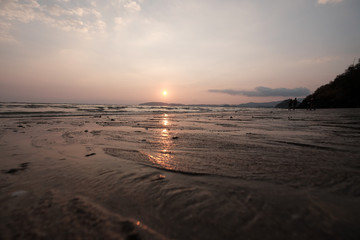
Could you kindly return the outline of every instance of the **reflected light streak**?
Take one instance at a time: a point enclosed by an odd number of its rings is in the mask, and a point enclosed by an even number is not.
[[[168,131],[167,129],[163,129],[161,133],[161,136],[164,137],[168,137],[169,136]]]
[[[155,152],[153,155],[149,154],[147,154],[148,157],[151,162],[155,164],[159,165],[164,168],[171,170],[175,170],[175,165],[174,156],[173,156],[171,151],[170,150],[172,143],[172,141],[170,137],[168,129],[164,129],[160,131],[159,147]]]
[[[163,155],[156,156],[152,155],[148,155],[150,161],[154,163],[155,164],[159,165],[164,168],[167,169],[172,170],[177,169],[174,166],[173,157],[168,154],[161,154]]]
[[[168,117],[167,119],[168,115],[168,114],[165,113],[163,119],[163,124],[164,126],[168,126],[169,124]]]

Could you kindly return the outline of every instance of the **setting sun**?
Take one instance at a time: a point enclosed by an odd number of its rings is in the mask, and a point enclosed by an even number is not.
[[[167,96],[167,94],[168,94],[166,90],[165,90],[162,92],[163,96]]]

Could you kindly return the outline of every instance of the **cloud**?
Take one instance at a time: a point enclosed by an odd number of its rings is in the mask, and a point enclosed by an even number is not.
[[[35,1],[28,1],[23,3],[19,3],[16,1],[3,1],[5,2],[0,2],[0,17],[6,20],[8,21],[6,22],[13,21],[17,21],[25,23],[27,23],[35,19],[36,15],[40,8],[40,5]]]
[[[139,4],[137,2],[133,1],[128,1],[124,4],[124,8],[131,12],[137,12],[141,10],[141,8]]]
[[[318,2],[317,0],[318,4],[324,4],[335,3],[339,3],[343,1],[344,0],[318,0]]]
[[[0,19],[1,25],[6,27],[0,33],[0,40],[11,39],[12,37],[9,32],[11,31],[12,27],[19,23],[26,24],[32,22],[37,22],[51,26],[65,31],[88,32],[101,32],[105,30],[106,24],[102,19],[102,14],[96,10],[94,6],[90,4],[90,7],[81,7],[71,8],[71,2],[69,1],[62,0],[62,5],[59,5],[55,2],[39,3],[33,0],[29,0],[25,1],[0,1]]]
[[[237,95],[241,95],[249,97],[274,97],[278,96],[285,97],[299,97],[308,95],[310,93],[309,89],[305,88],[295,88],[291,89],[285,88],[269,88],[260,86],[255,88],[256,89],[252,91],[244,90],[222,89],[212,89],[208,90],[208,92],[217,93],[221,93],[235,96]]]

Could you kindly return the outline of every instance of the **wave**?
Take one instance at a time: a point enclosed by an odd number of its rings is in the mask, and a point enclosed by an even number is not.
[[[34,103],[0,103],[0,118],[13,117],[28,117],[32,116],[37,117],[41,117],[45,116],[49,117],[66,116],[90,116],[95,114],[108,115],[135,114],[167,113],[193,113],[210,112],[214,110],[209,107],[205,107],[173,106],[175,107],[167,106],[149,106],[127,105],[115,105],[99,104],[95,105],[91,104],[62,104]]]

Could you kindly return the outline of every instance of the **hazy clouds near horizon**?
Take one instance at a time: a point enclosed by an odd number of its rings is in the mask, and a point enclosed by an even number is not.
[[[274,89],[265,87],[256,87],[255,90],[250,91],[248,90],[243,90],[223,89],[224,90],[218,89],[210,89],[209,92],[218,93],[222,93],[232,95],[240,95],[250,97],[299,97],[308,95],[310,92],[308,89],[304,88],[296,88],[292,89],[282,88],[278,88]]]
[[[295,97],[303,95],[332,80],[360,56],[360,32],[357,27],[360,20],[360,2],[356,0],[286,0],[264,1],[238,0],[208,0],[116,0],[104,1],[56,0],[46,1],[24,0],[12,1],[2,0],[0,4],[0,101],[76,102],[129,104],[150,101],[162,101],[188,103],[234,103],[281,100],[284,96]],[[165,99],[160,93],[166,88],[169,94]]]

